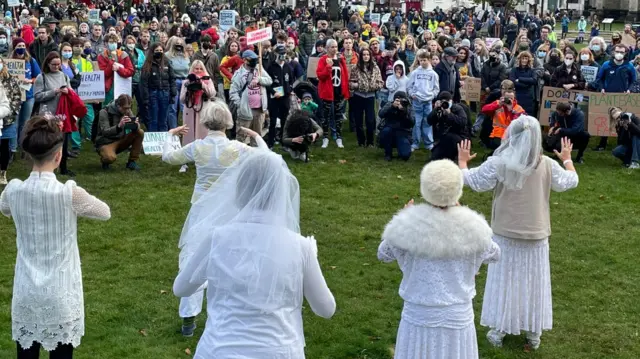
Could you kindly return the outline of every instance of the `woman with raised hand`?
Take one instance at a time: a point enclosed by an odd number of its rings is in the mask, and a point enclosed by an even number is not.
[[[463,191],[463,180],[461,170],[450,160],[437,160],[425,165],[420,176],[420,190],[426,204],[413,205],[413,199],[404,209],[397,213],[386,227],[382,236],[383,240],[378,249],[378,258],[385,262],[397,261],[403,275],[399,290],[404,303],[395,349],[395,359],[441,358],[445,359],[478,359],[478,350],[472,301],[475,295],[475,277],[482,264],[498,261],[501,249],[491,240],[491,228],[481,214],[459,204]]]
[[[562,162],[562,166],[542,153],[542,136],[538,120],[530,116],[521,116],[510,124],[499,148],[479,167],[469,170],[466,164],[476,156],[470,152],[471,142],[467,140],[458,145],[458,161],[463,173],[465,184],[475,191],[494,191],[491,223],[494,241],[501,247],[502,259],[489,267],[482,308],[481,325],[490,327],[487,337],[492,345],[500,347],[505,334],[518,335],[524,330],[529,345],[533,349],[539,348],[542,331],[552,329],[551,281],[549,259],[549,238],[551,234],[549,199],[551,191],[561,192],[578,187],[578,177],[571,159],[572,144],[567,138],[563,138],[561,152],[554,152]]]
[[[57,180],[54,171],[60,165],[65,134],[61,130],[59,122],[35,115],[25,126],[22,148],[33,160],[32,172],[26,181],[15,179],[10,182],[0,196],[0,212],[14,220],[17,234],[16,242],[17,250],[11,315],[12,323],[12,338],[17,344],[18,358],[38,358],[41,347],[50,352],[51,358],[72,358],[73,351],[80,343],[85,331],[84,322],[84,308],[81,267],[77,239],[77,217],[105,220],[110,219],[110,209],[106,204],[76,185],[75,181],[69,181],[64,184]]]
[[[186,234],[188,241],[199,242],[198,248],[181,269],[174,283],[173,290],[177,296],[187,297],[207,286],[207,322],[195,354],[194,359],[224,358],[283,359],[303,359],[305,343],[302,316],[302,305],[305,297],[313,313],[328,319],[335,313],[335,300],[326,283],[318,261],[316,242],[313,237],[305,237],[300,234],[299,215],[300,194],[297,180],[290,172],[281,156],[267,150],[248,151],[238,164],[229,168],[195,205],[203,216]]]
[[[200,114],[199,124],[208,130],[207,136],[203,139],[196,139],[183,147],[174,150],[172,146],[172,136],[179,135],[185,135],[194,130],[182,125],[169,131],[163,150],[162,161],[174,165],[184,165],[190,163],[195,163],[196,173],[196,180],[191,201],[192,206],[183,229],[179,244],[181,250],[179,260],[179,267],[183,268],[186,262],[195,252],[198,245],[187,241],[186,234],[192,225],[198,222],[199,214],[194,204],[217,180],[222,173],[246,152],[252,150],[249,146],[237,141],[232,141],[227,138],[226,131],[233,127],[233,122],[231,114],[226,104],[220,99],[215,99],[204,106]],[[182,334],[188,337],[192,336],[195,329],[195,317],[201,312],[204,293],[200,291],[180,300],[179,316],[183,319]],[[241,128],[248,136],[253,137],[261,149],[268,150],[268,146],[258,134],[248,129]]]

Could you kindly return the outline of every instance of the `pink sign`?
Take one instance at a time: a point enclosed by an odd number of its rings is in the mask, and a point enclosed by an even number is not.
[[[254,44],[259,43],[266,40],[271,40],[273,35],[271,27],[267,27],[262,29],[261,29],[247,33],[247,44],[250,45]]]

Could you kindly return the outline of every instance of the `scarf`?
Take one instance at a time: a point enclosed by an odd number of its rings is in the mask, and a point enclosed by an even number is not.
[[[449,74],[449,89],[452,95],[454,94],[455,90],[456,74],[456,70],[454,65],[450,65],[447,60],[442,60],[441,62],[444,66]],[[441,91],[446,91],[443,89],[441,89]]]

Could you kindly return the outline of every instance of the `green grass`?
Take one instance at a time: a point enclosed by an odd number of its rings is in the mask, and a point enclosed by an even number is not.
[[[72,160],[70,168],[77,173],[76,183],[111,205],[112,219],[106,223],[80,219],[78,232],[85,292],[86,334],[75,358],[107,359],[134,358],[172,359],[187,358],[186,348],[193,353],[204,325],[205,315],[200,315],[195,338],[185,339],[179,335],[178,300],[170,291],[177,271],[178,239],[187,213],[195,176],[192,166],[187,174],[178,174],[178,168],[163,164],[158,157],[142,157],[142,173],[132,173],[123,169],[126,157],[122,154],[110,173],[102,172],[96,155],[86,143],[80,158]],[[313,148],[312,163],[288,162],[301,185],[302,230],[305,235],[314,235],[318,242],[320,262],[329,286],[337,300],[337,312],[330,321],[315,317],[307,307],[304,311],[307,357],[311,359],[390,359],[403,302],[397,294],[401,273],[395,264],[383,264],[377,261],[376,253],[383,227],[410,197],[419,199],[419,173],[428,156],[424,150],[417,152],[408,163],[383,161],[381,150],[354,148],[355,137],[348,135],[345,150]],[[524,337],[508,338],[503,349],[490,348],[485,338],[486,329],[477,326],[481,358],[608,359],[640,358],[640,311],[637,296],[640,291],[638,278],[640,250],[639,190],[640,172],[623,169],[618,161],[606,153],[586,152],[586,165],[579,166],[580,184],[578,189],[551,197],[552,220],[551,257],[554,317],[554,330],[544,334],[541,349],[534,353],[524,353]],[[0,220],[0,243],[5,249],[0,258],[0,358],[15,358],[15,345],[11,340],[10,310],[15,253],[15,230],[12,222],[4,217]],[[490,193],[477,194],[466,191],[462,202],[489,216],[492,197]],[[26,178],[30,169],[24,160],[10,166],[10,177]],[[476,317],[478,323],[486,271],[485,267],[477,280]]]

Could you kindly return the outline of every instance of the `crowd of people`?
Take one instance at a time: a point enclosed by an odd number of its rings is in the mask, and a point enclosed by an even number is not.
[[[446,358],[477,358],[478,352],[471,300],[475,294],[475,275],[483,262],[490,263],[480,324],[489,327],[488,341],[499,347],[505,335],[526,332],[530,347],[538,348],[542,332],[552,327],[549,257],[549,192],[575,188],[579,180],[572,163],[582,163],[590,140],[583,111],[573,103],[558,103],[544,134],[537,117],[543,86],[608,93],[640,92],[640,50],[627,46],[626,36],[636,37],[630,25],[607,41],[592,32],[588,46],[579,50],[564,38],[570,17],[562,16],[562,39],[556,40],[553,16],[542,18],[530,14],[438,9],[428,13],[385,8],[376,10],[389,17],[385,23],[371,23],[371,12],[342,9],[342,21],[332,21],[324,8],[255,7],[247,14],[233,13],[234,25],[219,20],[228,5],[191,4],[183,15],[174,6],[138,4],[130,9],[103,1],[87,4],[21,7],[0,21],[0,52],[7,58],[25,61],[25,78],[11,75],[0,59],[0,116],[2,123],[0,154],[0,184],[7,185],[0,200],[1,213],[14,217],[18,233],[18,255],[12,312],[13,338],[18,344],[18,358],[34,358],[40,347],[68,359],[84,334],[84,316],[75,220],[79,216],[108,220],[109,207],[70,181],[62,185],[52,172],[72,177],[71,159],[79,156],[83,141],[91,141],[104,170],[109,170],[121,152],[128,152],[127,169],[137,171],[146,131],[167,133],[161,160],[185,170],[195,165],[196,179],[190,209],[180,240],[179,273],[174,285],[184,337],[192,336],[207,288],[207,323],[196,357],[304,358],[301,311],[303,295],[316,314],[329,319],[337,307],[318,264],[314,239],[300,236],[298,184],[282,159],[274,154],[277,144],[294,159],[308,161],[311,146],[345,148],[343,121],[357,135],[354,146],[381,147],[385,160],[409,160],[413,152],[427,149],[431,161],[421,173],[421,192],[426,204],[410,204],[387,225],[377,256],[384,262],[398,260],[404,276],[399,293],[405,302],[396,345],[396,358],[416,358],[444,352]],[[619,136],[613,154],[631,169],[640,168],[640,117],[615,107],[608,112]],[[464,183],[476,191],[495,191],[491,227],[475,212],[458,204]],[[83,101],[77,94],[84,72],[104,72],[104,101]],[[29,179],[7,182],[6,171],[20,150],[35,162]],[[491,152],[480,167],[468,170],[473,136]],[[468,78],[480,79],[481,101],[468,103],[461,90]],[[247,44],[247,33],[269,26],[273,38],[254,45]],[[29,279],[53,267],[66,269],[46,283],[34,283]],[[130,94],[115,94],[115,81],[131,79]],[[582,66],[599,67],[595,81],[585,82]],[[49,198],[45,207],[29,208],[33,198]],[[40,257],[52,247],[71,256]],[[543,155],[543,149],[557,154],[563,165]],[[426,289],[424,274],[440,273]],[[55,234],[45,243],[38,240],[43,230]],[[609,140],[603,136],[595,150],[605,150]],[[182,138],[179,150],[172,146],[174,136]],[[577,29],[584,31],[586,20],[581,17]],[[99,19],[88,17],[99,9]],[[258,340],[253,329],[262,327]],[[516,286],[505,294],[504,286]]]

